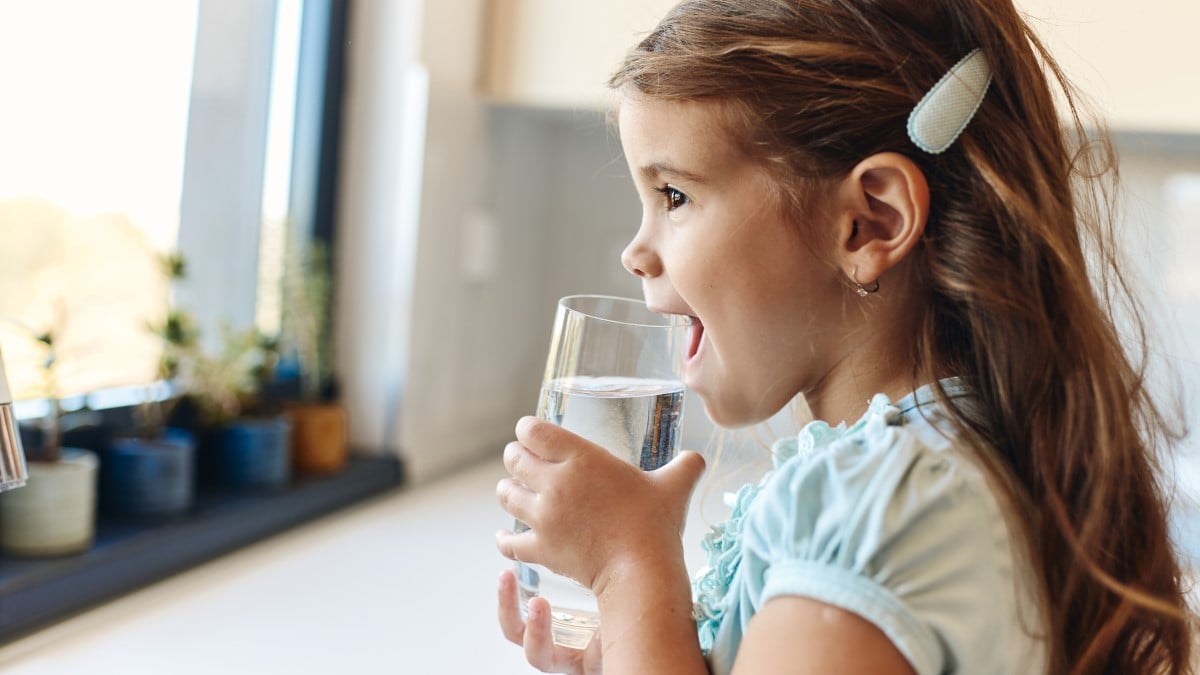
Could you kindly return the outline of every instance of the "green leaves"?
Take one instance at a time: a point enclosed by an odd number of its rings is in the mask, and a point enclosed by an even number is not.
[[[198,344],[180,352],[177,376],[184,391],[197,405],[205,422],[211,425],[217,425],[239,417],[258,391],[258,377],[268,356],[263,335],[256,329],[237,331],[223,326],[221,345],[215,352],[208,353]]]
[[[165,275],[169,280],[173,282],[182,280],[186,278],[186,261],[184,256],[179,251],[161,256],[160,261]]]

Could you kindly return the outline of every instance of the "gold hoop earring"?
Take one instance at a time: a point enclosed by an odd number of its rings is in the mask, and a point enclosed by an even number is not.
[[[880,287],[879,281],[878,279],[868,286],[864,286],[857,278],[857,266],[855,266],[850,277],[855,289],[856,294],[860,297],[865,297],[878,291]]]

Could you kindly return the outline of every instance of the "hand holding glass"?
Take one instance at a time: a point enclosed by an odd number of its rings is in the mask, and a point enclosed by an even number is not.
[[[563,298],[558,305],[544,379],[536,414],[597,444],[644,470],[655,470],[670,461],[678,451],[684,387],[678,375],[688,326],[686,317],[654,314],[641,301],[615,297],[582,295]],[[595,600],[590,591],[569,578],[560,576],[538,565],[516,563],[516,573],[523,617],[530,598],[540,595],[550,601],[552,630],[556,644],[584,649],[600,623]],[[515,531],[529,529],[518,520]]]

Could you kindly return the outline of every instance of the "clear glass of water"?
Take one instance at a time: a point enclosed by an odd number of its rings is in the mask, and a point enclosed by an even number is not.
[[[678,451],[684,389],[679,373],[686,342],[688,318],[652,313],[641,300],[595,295],[575,295],[560,299],[553,327],[547,365],[537,408],[537,415],[582,436],[644,470],[654,470],[670,461]],[[554,642],[564,646],[581,649],[587,646],[599,624],[596,600],[589,590],[573,580],[556,574],[538,565],[516,563],[516,572],[523,616],[530,597],[543,596],[550,602]],[[518,520],[515,532],[529,529]]]

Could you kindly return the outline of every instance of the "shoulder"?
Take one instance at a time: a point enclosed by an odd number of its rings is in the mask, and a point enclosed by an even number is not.
[[[899,406],[877,396],[864,418],[851,427],[834,429],[819,423],[807,427],[794,442],[794,454],[788,445],[779,446],[783,459],[765,483],[747,516],[745,543],[763,571],[760,603],[785,595],[809,598],[855,613],[879,628],[920,672],[956,672],[968,654],[979,663],[1006,663],[1002,651],[1014,648],[1003,636],[1016,640],[1017,582],[1013,571],[1016,546],[995,490],[973,455],[972,446],[955,436],[937,406]]]
[[[929,527],[942,531],[1004,525],[997,495],[973,454],[971,446],[952,432],[941,410],[928,406],[904,410],[878,395],[864,417],[849,428],[832,428],[819,422],[808,425],[797,437],[776,445],[778,465],[764,483],[751,514],[749,531],[767,537],[761,544],[786,546],[790,543],[777,536],[786,520],[808,547],[835,546],[877,549],[896,544],[895,536],[913,537]],[[811,556],[820,557],[821,551],[809,550]]]
[[[889,638],[874,624],[855,614],[813,599],[792,596],[775,598],[765,604],[752,621],[739,646],[736,658],[737,672],[807,675],[821,673],[871,673],[875,675],[912,675],[915,671],[913,665]],[[832,645],[852,645],[853,648],[830,648]]]

